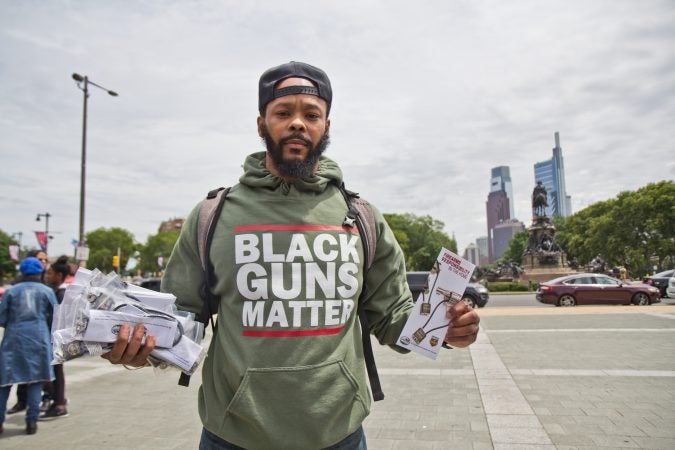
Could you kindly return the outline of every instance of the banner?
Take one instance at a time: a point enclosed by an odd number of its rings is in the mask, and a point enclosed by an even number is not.
[[[10,257],[13,261],[18,262],[19,260],[19,246],[15,244],[10,244],[9,247],[9,253]]]
[[[47,247],[47,237],[45,232],[43,231],[35,231],[36,238],[38,242],[38,243],[43,251],[46,251]]]

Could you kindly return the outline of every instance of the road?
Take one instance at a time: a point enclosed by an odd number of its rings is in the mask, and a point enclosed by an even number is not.
[[[508,307],[521,307],[526,306],[546,308],[555,308],[555,306],[551,305],[542,304],[537,301],[534,293],[491,293],[487,306],[491,308]],[[659,305],[675,305],[675,298],[662,298]]]
[[[564,308],[536,304],[531,294],[508,296],[493,295],[487,307],[480,309],[481,329],[478,341],[468,348],[443,351],[435,361],[414,354],[401,355],[375,343],[375,352],[386,400],[374,404],[364,425],[370,450],[419,449],[614,449],[618,448],[675,449],[675,307],[670,300],[651,306],[591,306]],[[177,373],[148,370],[127,371],[98,358],[84,358],[65,363],[70,416],[39,424],[38,435],[23,435],[23,415],[8,416],[0,443],[2,449],[48,448],[53,449],[196,449],[201,427],[197,412],[197,392],[201,376],[195,375],[189,388],[176,386]]]

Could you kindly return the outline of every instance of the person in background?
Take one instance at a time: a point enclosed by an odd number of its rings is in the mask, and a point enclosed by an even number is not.
[[[17,400],[15,404],[11,408],[7,410],[7,414],[14,414],[22,411],[26,409],[27,400],[26,399],[26,385],[19,385],[16,392]],[[48,264],[48,257],[47,253],[41,250],[31,250],[27,252],[26,257],[33,257],[39,260],[43,268],[42,272],[40,274],[40,281],[44,282],[45,271],[46,271]],[[15,284],[22,280],[23,275],[21,275],[12,283]],[[41,410],[46,410],[42,405],[41,406]]]
[[[26,385],[26,434],[36,434],[42,383],[54,380],[54,372],[51,364],[52,358],[52,349],[50,331],[50,326],[53,315],[53,306],[57,303],[55,293],[40,281],[44,269],[39,259],[27,256],[21,263],[19,269],[23,279],[6,291],[0,304],[0,326],[5,328],[0,350],[0,433],[4,432],[5,409],[12,384]]]
[[[64,417],[68,415],[66,407],[65,388],[65,378],[63,364],[53,364],[55,379],[52,386],[51,396],[53,401],[47,410],[40,416],[39,420],[51,420],[60,417]],[[57,259],[55,263],[51,264],[47,270],[46,277],[46,282],[54,291],[58,304],[61,304],[66,290],[66,280],[70,275],[70,267],[67,256],[63,255]]]

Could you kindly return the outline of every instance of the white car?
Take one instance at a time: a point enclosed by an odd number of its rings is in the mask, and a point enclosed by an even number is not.
[[[666,289],[667,296],[671,298],[675,298],[675,277],[670,277],[668,285]]]

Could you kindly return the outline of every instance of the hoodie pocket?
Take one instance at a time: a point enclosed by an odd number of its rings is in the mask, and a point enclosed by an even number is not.
[[[357,381],[342,361],[330,361],[318,365],[295,367],[265,368],[249,368],[226,411],[223,425],[225,434],[239,436],[242,443],[251,448],[271,448],[280,449],[321,448],[332,444],[342,439],[357,428],[368,414],[368,406],[360,394]]]

